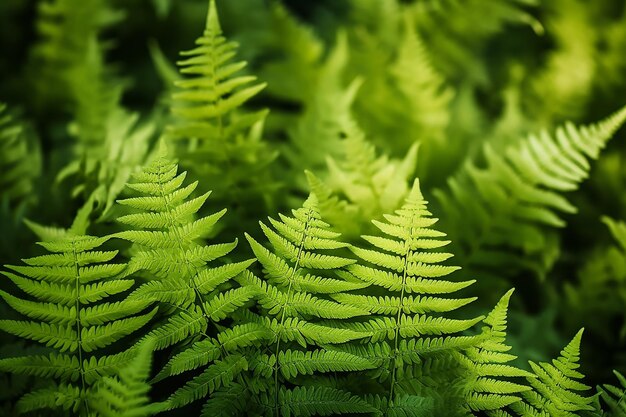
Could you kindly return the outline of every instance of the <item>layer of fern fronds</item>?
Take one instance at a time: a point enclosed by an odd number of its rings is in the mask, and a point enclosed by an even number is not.
[[[414,417],[613,417],[626,415],[626,150],[623,125],[626,121],[626,2],[611,0],[360,0],[304,2],[289,0],[2,0],[0,8],[0,154],[0,414],[52,416],[296,416],[357,415]]]

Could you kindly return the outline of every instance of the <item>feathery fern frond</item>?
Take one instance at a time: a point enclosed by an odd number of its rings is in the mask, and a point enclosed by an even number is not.
[[[190,76],[175,81],[178,91],[172,94],[172,111],[174,118],[166,130],[166,136],[177,142],[175,148],[182,165],[199,177],[208,180],[219,199],[228,196],[237,201],[255,199],[264,203],[263,197],[269,196],[268,187],[272,187],[266,166],[277,156],[261,141],[266,110],[249,113],[241,110],[247,102],[265,88],[266,84],[255,82],[257,77],[237,74],[246,66],[246,62],[234,62],[238,45],[224,37],[219,21],[215,1],[211,0],[203,35],[196,40],[196,48],[181,53],[184,59],[178,62],[181,74]],[[267,195],[261,196],[260,191],[265,191]]]
[[[87,201],[86,205],[94,205],[101,218],[106,215],[123,189],[131,174],[143,164],[148,154],[155,129],[154,123],[148,122],[140,123],[138,114],[128,112],[119,105],[124,85],[120,80],[116,80],[104,64],[102,48],[94,37],[88,44],[81,62],[69,70],[69,88],[72,94],[74,119],[68,130],[76,140],[73,150],[76,157],[59,172],[56,180],[60,182],[70,178],[74,178],[73,197],[82,196]]]
[[[211,192],[192,197],[198,181],[185,186],[186,172],[179,173],[177,164],[167,159],[164,148],[157,159],[134,176],[135,181],[127,186],[140,196],[118,200],[119,204],[135,211],[119,217],[118,221],[132,228],[118,233],[117,237],[133,242],[135,246],[129,265],[132,271],[140,271],[149,280],[129,296],[131,300],[158,302],[166,307],[167,320],[148,333],[146,338],[154,341],[154,349],[161,350],[185,341],[192,344],[173,357],[157,376],[157,380],[199,368],[206,369],[174,393],[168,401],[169,407],[180,407],[204,397],[229,382],[248,367],[247,361],[239,352],[267,337],[266,329],[255,329],[254,324],[242,324],[217,332],[215,325],[233,314],[257,295],[258,289],[251,285],[234,286],[234,279],[243,274],[254,261],[253,259],[213,266],[208,264],[225,257],[235,249],[237,242],[206,245],[203,240],[209,235],[226,210],[203,217],[195,218]]]
[[[31,149],[33,144],[28,143],[24,127],[13,119],[6,104],[0,102],[0,192],[4,203],[14,207],[32,198],[35,178],[39,175],[40,163],[38,153],[35,149]]]
[[[36,73],[33,79],[35,83],[34,87],[40,101],[39,105],[57,110],[64,107],[70,107],[72,101],[69,95],[70,91],[68,87],[71,80],[71,70],[82,65],[91,41],[97,38],[100,33],[109,26],[117,22],[123,17],[122,13],[111,8],[108,0],[53,0],[38,3],[38,10],[39,16],[36,28],[40,38],[33,51],[31,66]]]
[[[606,405],[608,409],[606,413],[602,416],[611,417],[626,417],[626,378],[620,373],[614,370],[614,373],[621,385],[621,387],[615,386],[616,385],[605,384],[601,387],[597,387],[603,401]]]
[[[252,367],[254,378],[264,378],[267,384],[267,396],[261,398],[261,406],[268,407],[268,412],[277,415],[290,415],[291,406],[303,411],[302,398],[291,395],[285,384],[298,384],[298,376],[331,372],[356,371],[373,368],[373,364],[369,361],[351,354],[325,349],[324,345],[331,343],[340,343],[364,337],[368,334],[343,329],[335,324],[336,320],[368,314],[367,310],[330,300],[327,295],[351,288],[362,288],[362,284],[343,269],[352,264],[352,260],[328,252],[347,246],[321,217],[315,195],[311,194],[301,208],[292,211],[292,216],[280,215],[280,220],[269,219],[272,228],[261,223],[262,230],[274,249],[268,249],[250,236],[246,235],[252,249],[263,268],[265,280],[257,278],[251,274],[244,276],[246,285],[255,285],[259,290],[259,304],[267,317],[264,321],[275,337],[265,344],[270,352],[259,356]],[[325,401],[334,402],[338,393],[324,392],[319,391],[320,408]],[[349,403],[353,397],[345,392],[340,392],[343,403]],[[311,412],[330,413],[333,408],[312,409]],[[304,350],[308,344],[323,348],[312,350]],[[320,318],[328,319],[322,326],[314,322]],[[305,392],[308,388],[300,387],[295,390]]]
[[[233,58],[236,54],[237,44],[226,39],[223,35],[218,16],[215,1],[211,0],[203,35],[195,41],[198,46],[194,49],[180,53],[186,58],[178,63],[182,74],[191,74],[193,78],[177,80],[176,84],[181,90],[173,95],[174,105],[171,112],[181,120],[169,127],[169,136],[178,139],[196,139],[210,142],[199,145],[205,150],[216,147],[228,147],[227,138],[235,137],[237,132],[249,127],[259,119],[258,115],[233,119],[233,111],[238,108],[264,88],[266,84],[253,84],[257,77],[234,75],[246,66],[246,62],[232,62]]]
[[[494,276],[488,273],[497,268],[499,274],[507,270],[514,274],[521,269],[534,269],[540,276],[548,269],[554,258],[555,244],[551,229],[566,225],[560,213],[573,213],[577,209],[560,194],[574,190],[587,178],[590,168],[590,160],[596,159],[604,146],[626,119],[626,107],[596,124],[580,127],[568,123],[558,128],[552,136],[545,131],[536,135],[532,134],[518,143],[509,146],[497,154],[488,144],[483,148],[487,166],[482,168],[472,161],[465,164],[458,174],[449,179],[447,189],[435,192],[445,214],[443,230],[448,232],[454,244],[455,252],[471,272],[478,270],[484,271],[484,284],[495,285]]]
[[[577,370],[579,368],[580,344],[583,330],[581,329],[565,347],[558,358],[549,363],[543,362],[538,364],[530,362],[534,375],[527,379],[532,390],[521,393],[524,401],[512,403],[509,407],[519,415],[535,417],[552,416],[575,417],[578,412],[588,410],[593,412],[594,408],[591,404],[594,397],[586,397],[581,394],[592,388],[578,381],[585,376]]]
[[[120,370],[117,376],[104,377],[99,382],[95,391],[90,398],[90,407],[102,417],[147,417],[159,413],[163,408],[163,404],[151,403],[148,394],[150,386],[147,382],[151,367],[153,347],[149,340],[139,347],[135,356],[128,366]]]
[[[512,348],[505,344],[507,315],[508,305],[513,290],[509,290],[500,300],[484,320],[485,326],[481,333],[482,340],[464,352],[463,361],[467,370],[462,382],[465,386],[467,402],[466,407],[472,412],[486,411],[488,415],[497,415],[498,410],[522,399],[517,394],[530,389],[528,386],[513,382],[505,378],[530,377],[534,375],[506,363],[517,358],[507,352]]]
[[[130,360],[126,354],[102,356],[98,351],[139,330],[148,323],[157,311],[143,312],[148,304],[124,301],[97,303],[102,299],[127,290],[132,286],[134,280],[120,279],[126,268],[126,264],[110,263],[118,252],[96,250],[109,239],[67,233],[54,240],[39,243],[51,254],[25,259],[26,266],[6,266],[14,272],[2,272],[26,293],[31,295],[33,300],[19,298],[5,293],[0,294],[14,310],[25,316],[27,320],[0,320],[0,329],[20,337],[36,341],[57,351],[47,355],[29,356],[0,359],[0,369],[19,374],[36,375],[43,379],[60,382],[27,395],[20,400],[20,409],[32,410],[44,407],[59,407],[85,410],[86,398],[98,376],[114,373]]]
[[[460,268],[440,264],[453,255],[429,250],[446,246],[450,242],[440,239],[444,234],[432,228],[438,219],[432,218],[419,187],[419,183],[416,179],[402,207],[393,214],[385,214],[385,221],[374,221],[374,225],[383,233],[376,236],[367,235],[362,237],[372,245],[372,249],[353,247],[352,251],[364,262],[347,266],[350,273],[372,286],[386,289],[385,296],[373,296],[365,294],[337,294],[332,297],[339,302],[368,310],[377,317],[358,325],[355,329],[362,329],[372,333],[371,341],[381,343],[385,366],[390,370],[382,379],[390,379],[388,402],[391,406],[396,400],[395,392],[399,383],[411,365],[422,361],[421,357],[437,352],[441,355],[459,348],[460,342],[467,342],[473,338],[459,337],[459,333],[468,329],[480,321],[482,317],[466,320],[450,319],[441,314],[453,311],[475,300],[474,298],[456,299],[441,296],[453,293],[469,285],[473,281],[461,282],[446,281],[440,278],[446,276]],[[440,335],[447,336],[443,338],[432,337]],[[409,296],[410,292],[418,295]]]

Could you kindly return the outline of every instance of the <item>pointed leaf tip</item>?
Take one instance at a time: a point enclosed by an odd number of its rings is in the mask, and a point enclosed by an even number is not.
[[[415,178],[409,195],[409,199],[416,200],[423,200],[423,195],[421,191],[419,178]]]
[[[221,34],[221,28],[215,0],[210,0],[209,7],[207,15],[206,24],[206,31],[212,32],[215,34]]]

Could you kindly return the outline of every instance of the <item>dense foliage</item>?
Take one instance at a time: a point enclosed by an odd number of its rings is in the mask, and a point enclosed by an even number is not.
[[[303,2],[292,0],[4,0],[0,2],[0,265],[0,382],[0,414],[47,416],[320,416],[338,414],[383,416],[626,417],[626,148],[622,126],[626,121],[626,2],[622,0],[358,0]]]

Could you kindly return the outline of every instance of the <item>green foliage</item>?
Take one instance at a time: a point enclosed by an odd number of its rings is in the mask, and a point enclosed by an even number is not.
[[[99,36],[101,31],[120,20],[122,16],[120,12],[111,8],[108,0],[90,0],[86,1],[70,0],[51,0],[38,3],[38,12],[39,16],[36,27],[40,39],[32,51],[31,64],[36,75],[33,79],[35,91],[38,95],[38,106],[54,110],[55,101],[67,100],[70,86],[73,81],[72,71],[76,68],[81,66],[88,53],[91,42]]]
[[[623,375],[616,371],[613,372],[621,384],[621,388],[615,385],[605,384],[602,388],[598,387],[598,390],[602,399],[608,406],[608,412],[602,415],[613,417],[621,417],[626,416],[626,379]]]
[[[133,279],[124,278],[125,263],[110,263],[117,256],[117,251],[96,250],[109,239],[68,233],[57,239],[39,243],[50,253],[24,260],[25,266],[6,266],[10,271],[3,272],[28,298],[17,297],[5,292],[0,293],[5,302],[27,320],[4,319],[0,323],[0,329],[16,336],[35,341],[52,348],[52,352],[47,354],[14,357],[0,360],[0,367],[3,371],[36,376],[50,382],[46,386],[24,395],[17,404],[17,409],[23,412],[45,408],[59,408],[77,410],[89,410],[87,398],[92,386],[101,377],[115,372],[123,367],[131,358],[131,351],[114,354],[102,354],[100,350],[137,331],[147,324],[157,311],[144,312],[149,303],[125,298],[118,301],[100,301],[127,291],[134,283]]]
[[[147,394],[151,386],[147,382],[150,372],[152,358],[151,357],[153,345],[149,340],[139,347],[136,357],[132,359],[128,366],[120,370],[118,377],[105,377],[100,380],[96,389],[89,401],[92,409],[103,417],[147,417],[156,414],[162,410],[162,405],[157,403],[151,404]]]
[[[472,271],[481,271],[483,277],[498,275],[506,272],[515,274],[519,270],[532,270],[542,278],[551,267],[558,252],[558,246],[551,228],[564,227],[566,223],[561,214],[575,213],[577,209],[560,193],[576,190],[581,182],[588,177],[590,168],[589,160],[598,158],[600,152],[626,118],[626,109],[622,109],[598,123],[578,128],[570,123],[560,126],[552,136],[546,131],[531,135],[498,151],[488,144],[482,147],[486,163],[482,167],[475,161],[468,161],[457,174],[449,179],[447,189],[435,192],[445,215],[444,230],[449,233],[461,262]]]
[[[0,8],[0,101],[0,134],[0,264],[6,264],[0,284],[0,414],[46,416],[294,416],[358,415],[410,417],[612,417],[625,415],[626,309],[626,149],[620,129],[626,120],[624,60],[626,5],[612,0],[384,0],[298,2],[291,0],[2,0]],[[566,344],[557,360],[545,361]]]
[[[370,343],[363,348],[364,355],[377,361],[376,374],[389,383],[388,407],[393,409],[396,401],[404,401],[401,394],[396,398],[394,394],[406,379],[411,379],[414,365],[420,365],[424,356],[445,353],[471,343],[472,338],[460,336],[461,332],[468,329],[483,318],[463,320],[445,317],[450,313],[475,300],[475,298],[454,298],[446,296],[470,285],[473,281],[459,282],[447,281],[440,278],[453,273],[458,267],[439,264],[450,258],[452,254],[435,251],[450,242],[438,238],[444,235],[430,227],[438,220],[431,218],[417,180],[401,208],[392,215],[385,215],[385,222],[374,221],[375,226],[381,231],[382,235],[367,235],[362,237],[372,245],[373,249],[351,248],[355,255],[364,262],[347,267],[350,273],[370,286],[384,289],[383,295],[375,296],[364,294],[336,294],[332,297],[338,301],[369,312],[376,317],[353,326],[357,329],[371,333]],[[402,393],[406,390],[400,387]]]
[[[588,391],[590,387],[578,381],[585,376],[577,370],[579,366],[580,344],[583,330],[581,329],[561,352],[560,356],[551,363],[543,362],[538,364],[530,362],[534,375],[527,380],[532,390],[521,393],[525,401],[513,403],[511,407],[519,416],[576,416],[578,412],[586,410],[592,411],[595,409],[591,405],[593,398],[583,396],[581,392]]]
[[[134,176],[135,182],[127,185],[141,196],[119,200],[119,204],[137,211],[120,217],[118,221],[133,228],[115,235],[135,244],[129,265],[131,271],[139,271],[148,281],[129,297],[134,300],[162,303],[166,308],[168,319],[149,332],[145,338],[154,341],[154,349],[161,350],[183,342],[192,344],[173,357],[159,374],[158,379],[207,366],[203,373],[193,378],[168,399],[168,407],[179,407],[203,397],[234,378],[236,374],[247,368],[246,360],[237,354],[237,350],[255,343],[267,335],[243,324],[222,331],[213,337],[208,325],[229,317],[255,295],[256,291],[251,285],[232,288],[231,279],[243,273],[254,260],[249,260],[212,267],[207,264],[229,254],[236,246],[238,242],[204,245],[202,239],[208,236],[225,211],[194,219],[195,215],[208,198],[210,192],[191,199],[198,182],[183,186],[187,172],[178,173],[178,166],[166,158],[164,145],[160,157]]]
[[[463,382],[466,386],[467,394],[467,408],[473,412],[486,411],[488,415],[498,415],[499,410],[521,400],[516,394],[529,390],[529,387],[503,378],[534,377],[530,373],[507,364],[517,357],[508,353],[512,346],[505,345],[508,303],[514,290],[510,290],[504,295],[485,319],[481,335],[483,340],[466,350],[465,357],[467,372]]]
[[[261,223],[263,232],[273,247],[273,252],[250,236],[246,236],[255,255],[263,267],[265,279],[260,279],[251,274],[243,276],[244,284],[256,286],[259,291],[258,302],[265,315],[255,319],[267,328],[272,336],[267,344],[268,354],[261,350],[252,361],[253,379],[263,379],[260,383],[246,382],[251,386],[258,385],[263,394],[255,399],[265,415],[290,415],[293,411],[297,415],[332,414],[347,412],[358,413],[372,410],[365,402],[337,388],[297,386],[302,376],[323,373],[337,373],[369,369],[374,366],[369,360],[350,353],[332,350],[324,347],[329,344],[339,344],[366,337],[368,333],[342,328],[337,321],[368,314],[366,309],[331,300],[329,295],[356,288],[363,287],[363,283],[345,270],[346,266],[355,263],[351,260],[331,253],[346,246],[321,218],[316,196],[312,193],[302,207],[293,211],[293,216],[280,215],[280,220],[268,219],[273,228]],[[320,319],[328,319],[322,324],[317,323]],[[302,350],[310,346],[314,350]]]
[[[172,121],[166,129],[165,136],[180,143],[175,148],[183,166],[193,169],[194,174],[209,181],[214,186],[219,197],[239,199],[250,198],[248,194],[253,191],[258,194],[266,190],[268,179],[265,174],[268,164],[276,157],[261,140],[266,111],[242,112],[241,108],[267,85],[255,82],[257,77],[237,74],[246,67],[246,62],[234,60],[238,46],[224,37],[217,13],[215,2],[211,0],[203,35],[196,40],[196,48],[181,53],[184,59],[178,62],[179,70],[183,78],[175,81],[177,91],[172,94]],[[259,195],[257,199],[262,201],[264,196]]]
[[[0,190],[2,194],[2,206],[7,205],[13,207],[21,205],[33,197],[34,183],[39,173],[38,150],[32,149],[33,143],[29,143],[27,133],[22,125],[15,121],[10,113],[6,104],[0,102],[0,170],[3,174],[0,178]]]

